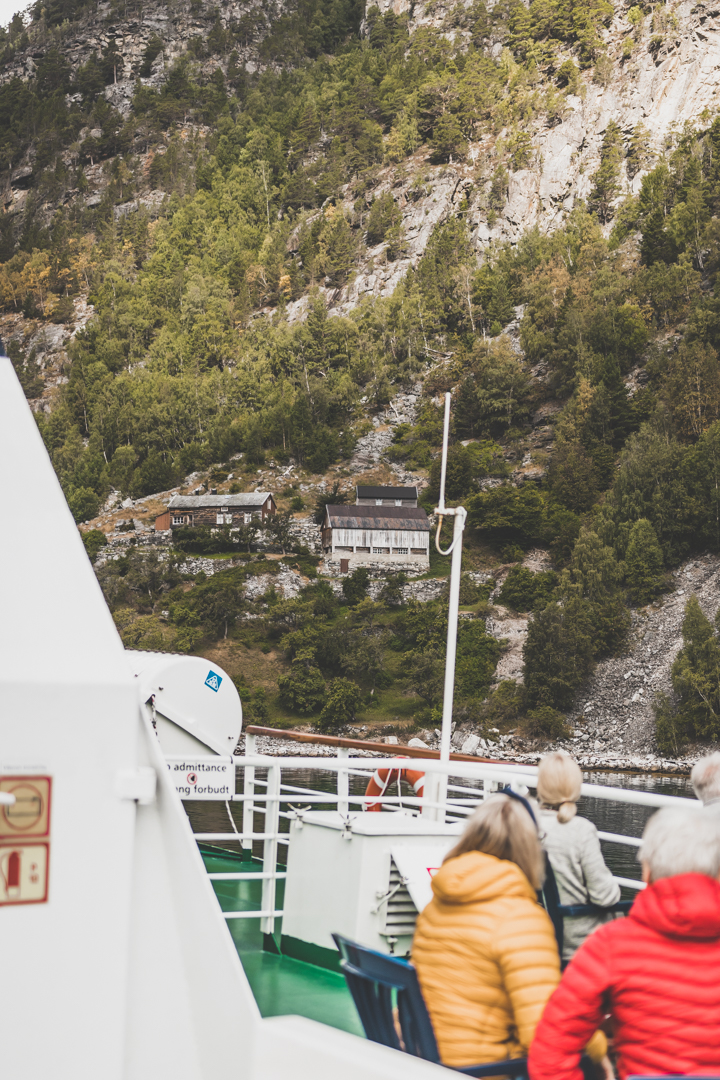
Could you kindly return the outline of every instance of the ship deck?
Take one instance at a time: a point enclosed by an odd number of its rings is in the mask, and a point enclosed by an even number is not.
[[[228,921],[228,927],[262,1016],[300,1015],[361,1036],[363,1032],[357,1012],[342,975],[336,972],[271,951],[280,942],[282,919],[277,920],[276,932],[271,942],[261,933],[257,919],[234,919]],[[212,881],[222,911],[260,911],[262,882],[258,881]],[[241,866],[245,870],[263,867],[259,861],[243,862],[233,853],[213,850],[203,845],[201,850],[208,873],[234,872]],[[284,882],[277,881],[277,899],[282,907]]]

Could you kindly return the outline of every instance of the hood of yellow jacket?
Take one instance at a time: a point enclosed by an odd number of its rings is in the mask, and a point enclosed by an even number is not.
[[[435,897],[444,904],[462,904],[488,901],[494,898],[513,896],[535,899],[537,895],[525,875],[515,863],[473,850],[445,862],[433,878],[432,887]]]

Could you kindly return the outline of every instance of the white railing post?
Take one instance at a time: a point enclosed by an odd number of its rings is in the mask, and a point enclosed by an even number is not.
[[[349,812],[349,770],[338,769],[337,778],[338,813],[346,817]],[[344,761],[349,759],[349,748],[338,748],[338,759]]]
[[[265,935],[274,933],[275,920],[278,840],[280,804],[279,800],[281,784],[281,766],[273,765],[268,768],[267,794],[263,848],[263,877],[261,910],[272,913],[261,919],[261,930]]]
[[[244,837],[242,841],[243,857],[249,852],[249,859],[252,860],[252,846],[253,842],[251,838],[254,831],[254,807],[253,803],[255,770],[254,766],[244,765],[244,783],[243,792],[246,797],[243,804],[243,820],[242,829]],[[256,735],[246,734],[245,741],[245,757],[253,757],[256,753]]]
[[[425,780],[423,792],[423,800],[421,812],[421,816],[434,820],[438,819],[438,810],[436,805],[439,801],[439,777],[437,773],[431,772],[425,773]]]

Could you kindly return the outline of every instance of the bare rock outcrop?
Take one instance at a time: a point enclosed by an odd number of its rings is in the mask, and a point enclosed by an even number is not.
[[[599,663],[589,683],[570,715],[579,719],[578,741],[596,749],[618,753],[649,753],[655,749],[653,699],[659,691],[672,696],[670,673],[673,662],[682,645],[682,624],[686,602],[694,592],[704,613],[712,620],[720,606],[720,556],[705,555],[688,561],[673,573],[675,587],[657,603],[632,613],[632,625],[627,647],[622,656],[610,658]]]

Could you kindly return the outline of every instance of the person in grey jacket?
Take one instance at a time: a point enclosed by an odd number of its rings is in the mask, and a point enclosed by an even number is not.
[[[592,904],[609,908],[620,900],[620,887],[605,864],[596,827],[591,821],[577,815],[577,802],[581,794],[582,773],[574,759],[562,750],[542,756],[538,768],[537,793],[541,808],[539,827],[544,836],[542,840],[556,879],[561,904]],[[613,918],[613,913],[564,918],[563,961],[568,961],[588,936],[599,926]]]

